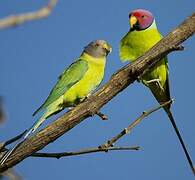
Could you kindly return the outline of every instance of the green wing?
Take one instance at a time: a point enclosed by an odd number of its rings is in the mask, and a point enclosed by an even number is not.
[[[68,67],[68,68],[64,70],[64,72],[60,75],[56,84],[50,93],[48,97],[44,103],[33,113],[33,116],[39,112],[47,107],[61,96],[69,89],[80,80],[82,79],[88,69],[88,65],[87,61],[80,59],[79,59]]]

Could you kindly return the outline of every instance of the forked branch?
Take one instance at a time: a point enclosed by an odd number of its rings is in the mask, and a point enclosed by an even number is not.
[[[188,18],[179,26],[160,41],[152,48],[148,51],[142,56],[138,58],[135,62],[127,65],[119,70],[119,71],[112,75],[111,79],[101,88],[97,92],[91,96],[74,108],[71,111],[67,112],[45,128],[27,140],[23,143],[16,150],[8,159],[4,164],[0,166],[0,173],[11,167],[17,164],[34,153],[42,149],[47,145],[55,140],[77,125],[85,119],[95,114],[106,104],[119,93],[136,80],[149,68],[154,65],[169,53],[176,50],[178,48],[172,48],[178,46],[187,39],[194,34],[195,30],[195,14],[194,14]],[[1,152],[0,156],[3,154]]]
[[[31,21],[42,19],[48,17],[52,11],[55,6],[57,2],[57,0],[50,0],[48,4],[44,7],[36,11],[32,12],[24,13],[25,14],[13,15],[9,16],[2,19],[0,19],[0,29],[3,29],[16,26]]]

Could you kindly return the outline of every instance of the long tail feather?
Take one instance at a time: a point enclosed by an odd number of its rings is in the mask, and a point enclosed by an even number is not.
[[[41,125],[46,118],[45,117],[44,115],[43,117],[42,117],[28,130],[27,131],[17,142],[14,146],[14,147],[4,154],[0,161],[0,165],[3,165],[7,159],[11,156],[11,153],[12,155],[14,151],[18,148],[20,144],[24,142],[31,134],[35,132],[37,128]]]
[[[24,139],[25,139],[30,135],[35,132],[38,127],[39,129],[39,125],[40,127],[41,125],[45,120],[46,119],[44,115],[43,117],[42,117],[30,128],[27,132],[26,134],[25,132]]]
[[[24,140],[23,139],[19,141],[18,139],[18,141],[14,146],[14,147],[4,154],[0,161],[0,165],[3,165],[5,162],[15,150]]]
[[[165,108],[165,110],[169,118],[174,129],[179,140],[181,144],[187,159],[190,166],[194,175],[195,175],[195,169],[192,162],[191,158],[187,150],[183,140],[178,129],[172,114],[170,110],[171,109]]]

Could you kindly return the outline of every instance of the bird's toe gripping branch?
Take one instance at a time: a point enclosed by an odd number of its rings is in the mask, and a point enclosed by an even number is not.
[[[184,46],[180,45],[176,46],[172,46],[171,45],[170,50],[175,51],[183,51],[185,49]]]
[[[148,86],[150,85],[148,84],[155,83],[159,86],[162,91],[164,91],[164,89],[161,84],[160,81],[160,79],[154,79],[147,81],[143,80],[144,84],[146,84]]]

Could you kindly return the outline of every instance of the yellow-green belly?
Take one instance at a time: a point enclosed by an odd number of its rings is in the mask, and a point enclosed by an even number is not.
[[[142,55],[153,46],[161,39],[161,36],[157,29],[152,29],[148,30],[131,32],[128,32],[121,41],[120,48],[120,57],[123,61],[128,60],[134,61],[135,60],[140,56]],[[168,73],[167,60],[168,59],[164,58],[160,61],[152,68],[145,74],[143,76],[141,79],[144,85],[148,86],[158,101],[161,102],[170,99],[168,83]],[[154,79],[158,79],[161,86],[161,87],[156,83],[147,83],[151,80],[156,80]]]
[[[122,39],[120,49],[120,57],[123,61],[128,60],[134,61],[135,60],[140,56],[142,55],[153,46],[161,39],[161,36],[157,29],[149,29],[151,30],[138,31],[126,33],[128,34]],[[142,79],[146,81],[148,81],[154,79],[159,79],[163,87],[165,83],[167,78],[167,67],[165,58],[163,59],[154,66],[156,67],[151,68],[150,71],[145,74]]]
[[[93,64],[89,64],[89,66],[88,70],[82,79],[68,90],[63,97],[64,105],[66,106],[70,106],[75,105],[78,101],[82,100],[90,94],[101,82],[103,78],[104,74],[104,66],[98,66]]]

